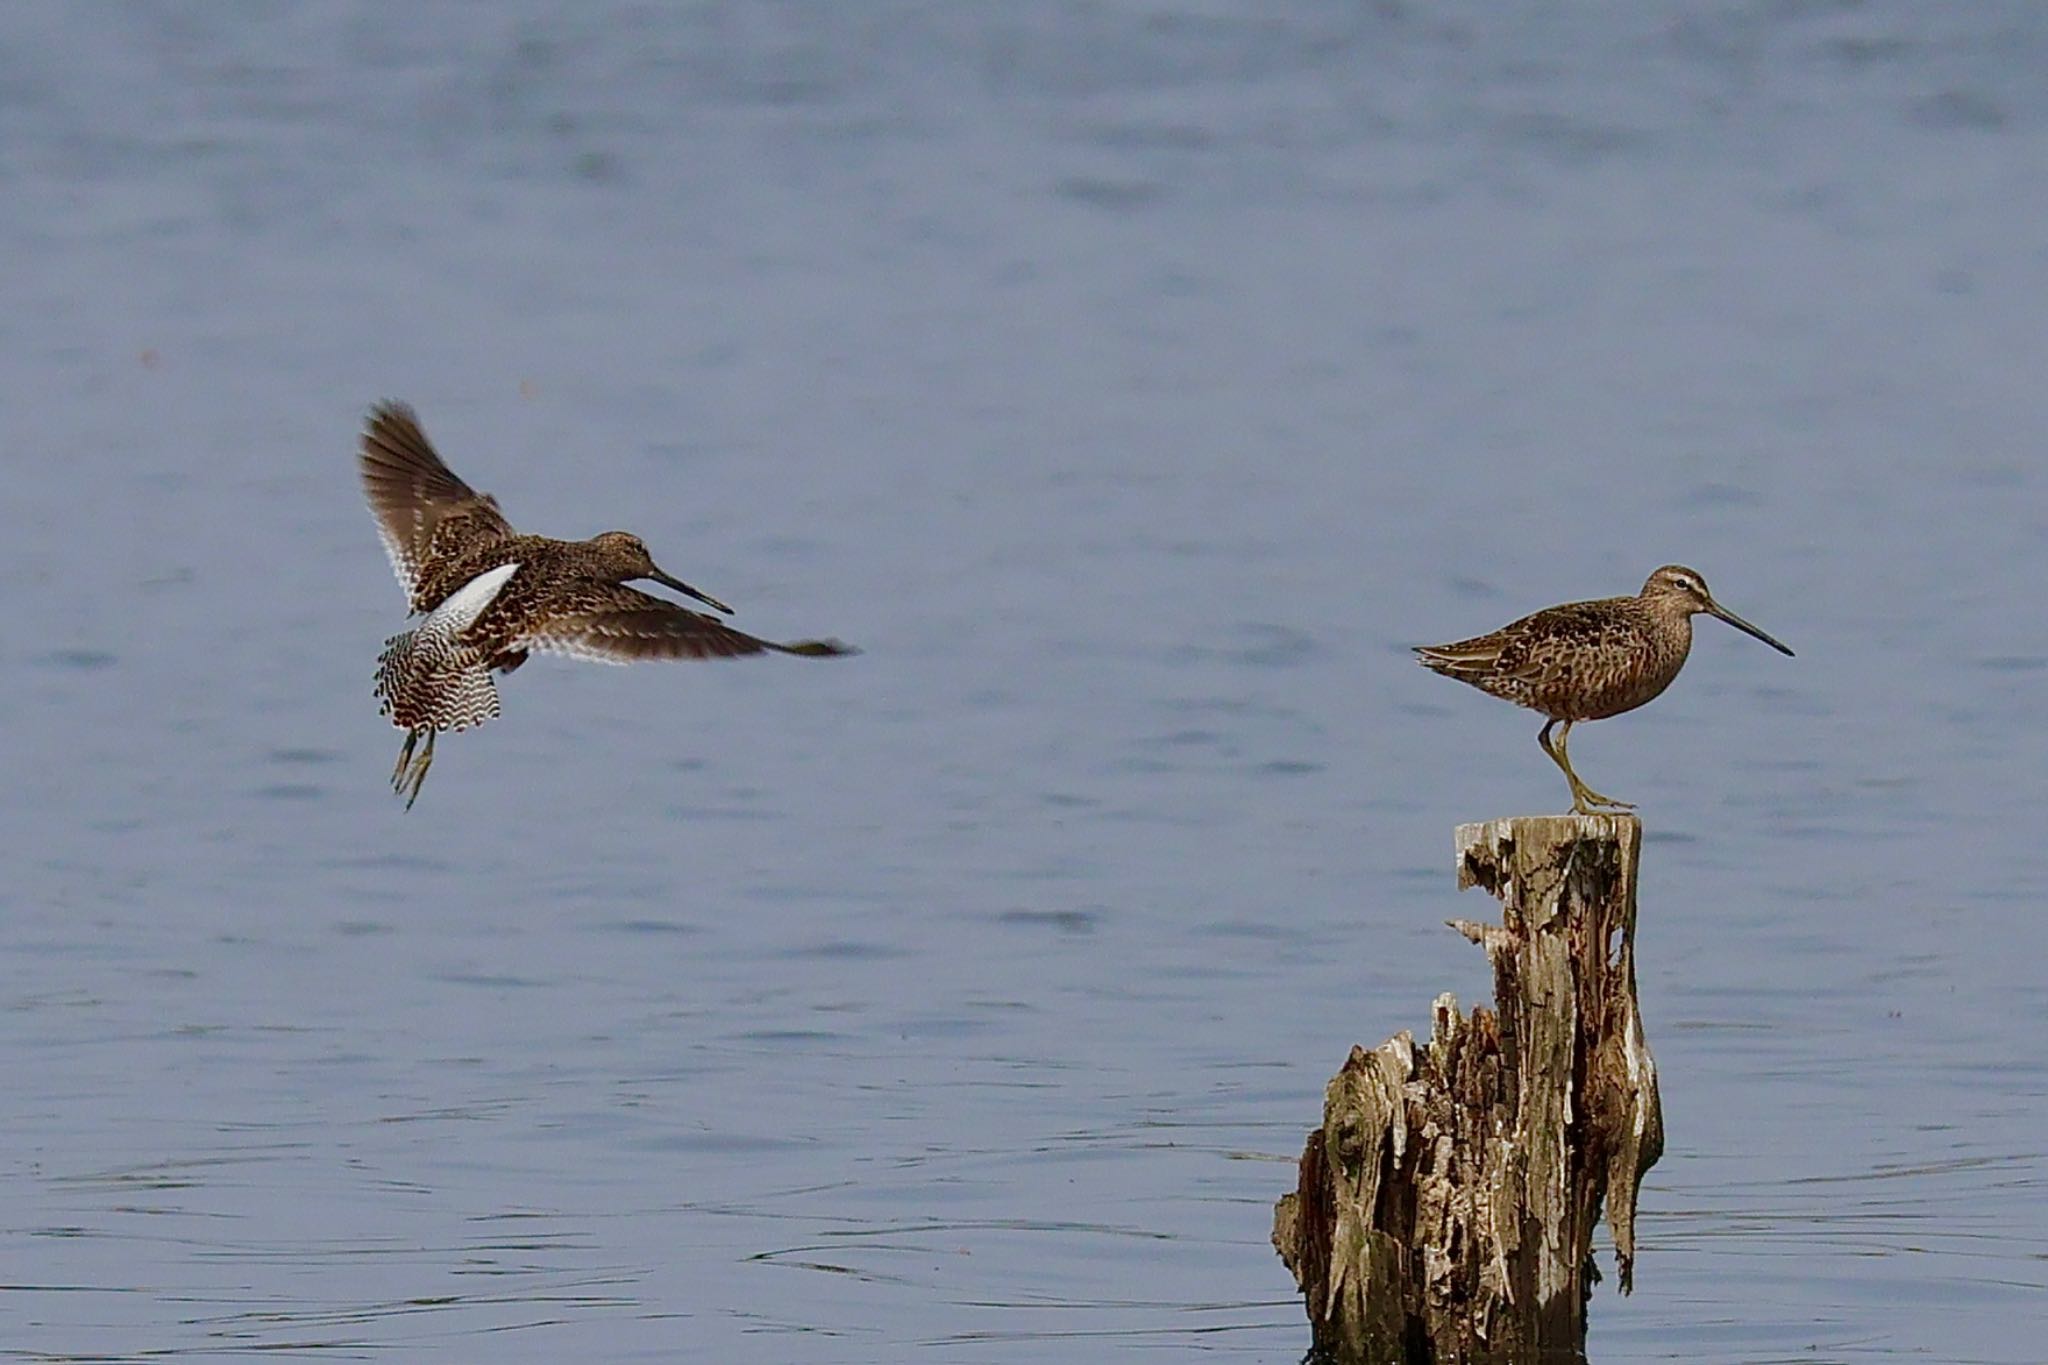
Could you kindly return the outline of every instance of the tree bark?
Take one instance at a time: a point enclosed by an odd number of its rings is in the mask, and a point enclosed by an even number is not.
[[[1633,957],[1640,822],[1630,814],[1510,818],[1458,827],[1458,884],[1484,886],[1503,901],[1502,924],[1450,923],[1486,951],[1493,967],[1496,1007],[1462,1015],[1450,994],[1436,997],[1430,1042],[1419,1051],[1406,1030],[1370,1052],[1357,1047],[1327,1088],[1323,1124],[1304,1145],[1297,1188],[1276,1206],[1273,1242],[1303,1292],[1317,1351],[1343,1365],[1510,1365],[1583,1359],[1588,1298],[1596,1279],[1590,1243],[1604,1203],[1624,1294],[1632,1288],[1635,1201],[1642,1176],[1661,1154],[1663,1135],[1654,1064],[1640,1026]]]

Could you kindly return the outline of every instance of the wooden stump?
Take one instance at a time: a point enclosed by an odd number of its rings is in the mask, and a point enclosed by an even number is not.
[[[1661,1154],[1663,1135],[1656,1079],[1637,1004],[1633,956],[1640,821],[1629,815],[1512,818],[1458,827],[1459,886],[1483,885],[1503,901],[1502,924],[1451,923],[1487,951],[1494,973],[1496,1008],[1462,1016],[1450,994],[1437,997],[1430,1042],[1419,1051],[1406,1030],[1370,1052],[1357,1047],[1327,1088],[1323,1127],[1308,1134],[1296,1189],[1276,1206],[1273,1242],[1304,1294],[1317,1351],[1341,1363],[1512,1362],[1582,1359],[1592,1282],[1591,1240],[1604,1200],[1624,1294],[1631,1289],[1636,1199],[1641,1177]]]

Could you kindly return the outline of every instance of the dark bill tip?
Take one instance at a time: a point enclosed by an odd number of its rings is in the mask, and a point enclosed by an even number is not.
[[[722,602],[659,570],[655,570],[648,576],[655,581],[728,615],[734,614],[732,608]]]
[[[1796,657],[1793,650],[1767,633],[1716,603],[1709,606],[1711,614],[1768,645],[1788,657]]]

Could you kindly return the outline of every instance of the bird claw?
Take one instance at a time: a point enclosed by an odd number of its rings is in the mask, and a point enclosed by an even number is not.
[[[394,792],[402,792],[405,777],[418,737],[418,730],[408,731],[390,781]]]
[[[409,731],[391,781],[394,792],[407,797],[405,808],[409,811],[416,801],[433,757],[436,731],[426,728],[427,744],[415,761],[413,755],[421,730]]]

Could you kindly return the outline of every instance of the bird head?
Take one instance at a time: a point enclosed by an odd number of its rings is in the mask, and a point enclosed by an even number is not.
[[[593,537],[588,543],[601,552],[607,569],[621,582],[639,579],[655,581],[726,614],[733,614],[730,607],[662,571],[655,564],[645,544],[638,536],[622,531],[608,531]]]
[[[1701,613],[1713,615],[1788,656],[1794,652],[1779,641],[1722,606],[1714,599],[1702,576],[1695,570],[1680,565],[1667,565],[1656,570],[1646,582],[1640,596],[1682,611],[1688,616]]]

